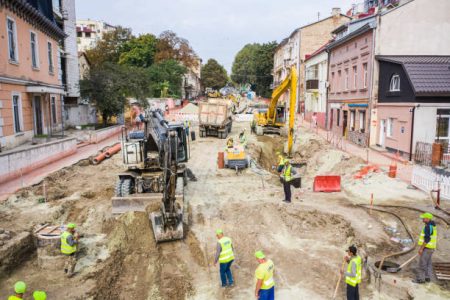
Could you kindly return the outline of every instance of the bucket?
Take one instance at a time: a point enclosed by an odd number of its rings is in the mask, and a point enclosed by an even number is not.
[[[195,141],[196,138],[195,131],[191,131],[190,135],[191,133],[191,140],[194,141]]]
[[[389,171],[388,176],[391,178],[395,178],[396,176],[397,169],[397,165],[395,164],[391,164],[389,167]]]
[[[218,167],[219,169],[223,169],[224,167],[224,152],[218,152]]]
[[[300,188],[301,186],[301,177],[294,177],[291,181],[291,183],[294,187],[295,188]]]

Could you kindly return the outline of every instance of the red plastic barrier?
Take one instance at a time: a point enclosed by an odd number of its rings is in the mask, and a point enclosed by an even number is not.
[[[314,180],[314,184],[313,188],[314,192],[340,192],[341,190],[341,177],[339,176],[329,175],[331,176],[316,176]]]

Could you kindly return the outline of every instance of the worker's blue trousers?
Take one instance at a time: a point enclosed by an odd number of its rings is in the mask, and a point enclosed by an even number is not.
[[[227,286],[227,282],[228,280],[228,285],[232,285],[233,283],[233,279],[232,274],[230,268],[234,260],[231,261],[227,263],[220,263],[220,274],[222,285],[223,286]]]
[[[274,287],[272,287],[272,288],[264,290],[261,289],[259,292],[259,299],[257,300],[273,300],[275,299],[274,294]]]

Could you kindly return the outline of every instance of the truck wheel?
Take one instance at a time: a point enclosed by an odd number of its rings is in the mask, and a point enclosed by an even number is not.
[[[122,197],[127,196],[133,193],[134,184],[134,180],[133,180],[130,178],[126,178],[125,180],[124,178],[121,187],[121,195]]]
[[[117,180],[115,187],[115,196],[120,197],[122,196],[122,192],[121,192],[123,181],[124,180],[121,179]]]

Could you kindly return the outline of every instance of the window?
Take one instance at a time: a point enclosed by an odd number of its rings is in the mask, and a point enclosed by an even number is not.
[[[49,72],[52,73],[54,72],[53,60],[52,47],[52,43],[50,42],[48,42],[48,58],[49,68]]]
[[[394,74],[391,78],[390,85],[390,90],[391,92],[400,91],[400,76],[398,74]]]
[[[353,66],[353,88],[356,89],[357,87],[357,80],[358,76],[357,71],[357,66]]]
[[[367,88],[368,82],[367,84],[368,78],[368,74],[367,65],[368,67],[367,63],[364,63],[363,66],[363,87],[366,88]]]
[[[337,113],[336,124],[338,127],[340,124],[340,109],[337,109]]]
[[[51,96],[51,106],[52,122],[54,126],[57,122],[56,109],[56,100],[55,96]]]
[[[355,110],[350,110],[350,130],[353,131],[354,131],[355,123]]]
[[[365,126],[365,116],[366,112],[364,111],[359,111],[359,130],[360,128],[361,132],[364,132]]]
[[[387,137],[392,137],[393,135],[393,127],[394,119],[392,118],[388,118],[387,120],[387,124],[386,133]]]
[[[39,58],[38,51],[38,45],[36,33],[32,32],[31,31],[30,36],[31,49],[32,67],[34,68],[38,68],[38,56]]]
[[[16,25],[15,21],[13,19],[7,18],[8,41],[9,53],[9,60],[13,62],[18,62],[17,44]]]
[[[85,36],[86,38],[90,38],[91,37],[91,33],[89,32],[85,32]]]
[[[77,37],[82,37],[82,32],[80,31],[77,32]]]
[[[347,69],[345,69],[345,73],[344,86],[345,90],[348,90],[349,88],[349,70]]]
[[[339,92],[341,89],[341,70],[339,70],[338,73],[338,81],[336,86],[337,86]]]
[[[22,108],[21,105],[20,96],[17,94],[16,94],[12,96],[13,111],[14,129],[15,133],[20,133],[22,130],[21,122],[22,116],[22,111],[21,113]]]
[[[331,74],[331,84],[330,89],[331,91],[335,91],[335,85],[334,87],[335,81],[335,74],[333,71]]]

